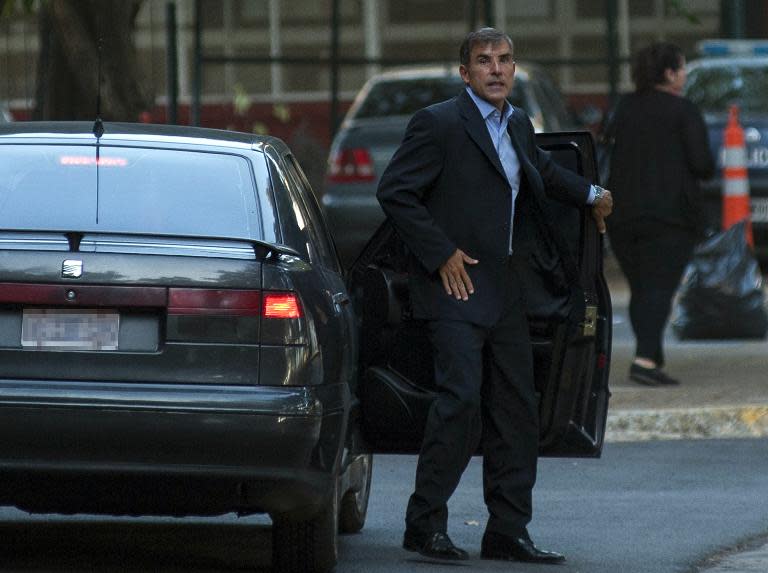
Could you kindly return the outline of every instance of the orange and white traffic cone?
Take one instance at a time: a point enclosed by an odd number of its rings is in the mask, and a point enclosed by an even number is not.
[[[723,188],[722,227],[724,231],[737,223],[746,220],[746,238],[750,248],[754,246],[751,221],[750,192],[746,161],[746,152],[744,132],[738,120],[739,110],[738,106],[732,105],[729,111],[729,118],[724,133],[724,142],[725,148],[723,170]]]

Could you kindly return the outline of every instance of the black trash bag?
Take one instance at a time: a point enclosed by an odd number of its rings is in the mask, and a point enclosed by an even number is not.
[[[673,330],[680,340],[705,339],[763,339],[768,331],[768,316],[764,305],[763,282],[759,267],[745,239],[745,222],[741,222],[724,231],[709,238],[696,247],[691,261],[686,269],[680,289],[675,316],[672,322]]]

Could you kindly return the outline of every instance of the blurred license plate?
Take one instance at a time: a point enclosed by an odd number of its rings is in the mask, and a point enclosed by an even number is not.
[[[751,201],[752,215],[751,219],[753,222],[764,223],[768,222],[768,199],[762,198],[753,198]]]
[[[21,341],[24,348],[43,350],[118,350],[119,315],[116,311],[101,310],[48,309],[25,309],[23,312]]]

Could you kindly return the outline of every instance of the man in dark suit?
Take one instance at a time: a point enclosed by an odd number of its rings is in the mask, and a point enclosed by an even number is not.
[[[611,193],[556,165],[535,143],[533,126],[525,112],[507,103],[515,72],[512,40],[505,34],[490,27],[468,34],[460,49],[460,72],[467,89],[454,98],[419,111],[412,118],[403,141],[381,179],[377,197],[410,252],[410,291],[414,318],[428,320],[438,394],[430,410],[417,469],[415,490],[407,507],[403,548],[440,559],[468,559],[467,552],[453,545],[447,534],[447,503],[479,442],[483,452],[484,495],[489,514],[481,550],[482,558],[549,563],[564,561],[563,555],[538,549],[528,536],[538,452],[538,408],[534,389],[532,352],[518,273],[533,242],[545,242],[553,249],[563,250],[564,240],[546,218],[545,195],[576,205],[590,204],[601,233],[612,208]]]

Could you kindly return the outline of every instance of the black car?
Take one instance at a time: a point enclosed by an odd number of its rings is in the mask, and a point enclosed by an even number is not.
[[[338,533],[360,531],[366,519],[373,452],[416,453],[433,390],[431,363],[421,324],[410,319],[401,243],[386,224],[345,277],[315,197],[291,151],[278,139],[209,129],[128,124],[124,123],[12,123],[0,127],[0,430],[0,504],[37,512],[172,516],[268,513],[273,521],[273,564],[283,571],[330,571],[337,560]],[[603,442],[611,336],[610,299],[602,274],[601,240],[587,210],[553,206],[553,214],[568,231],[579,263],[583,300],[548,288],[537,273],[552,261],[531,266],[530,314],[542,415],[541,451],[544,455],[599,456]],[[551,135],[545,143],[560,161],[592,178],[595,172],[591,140],[581,134]]]

